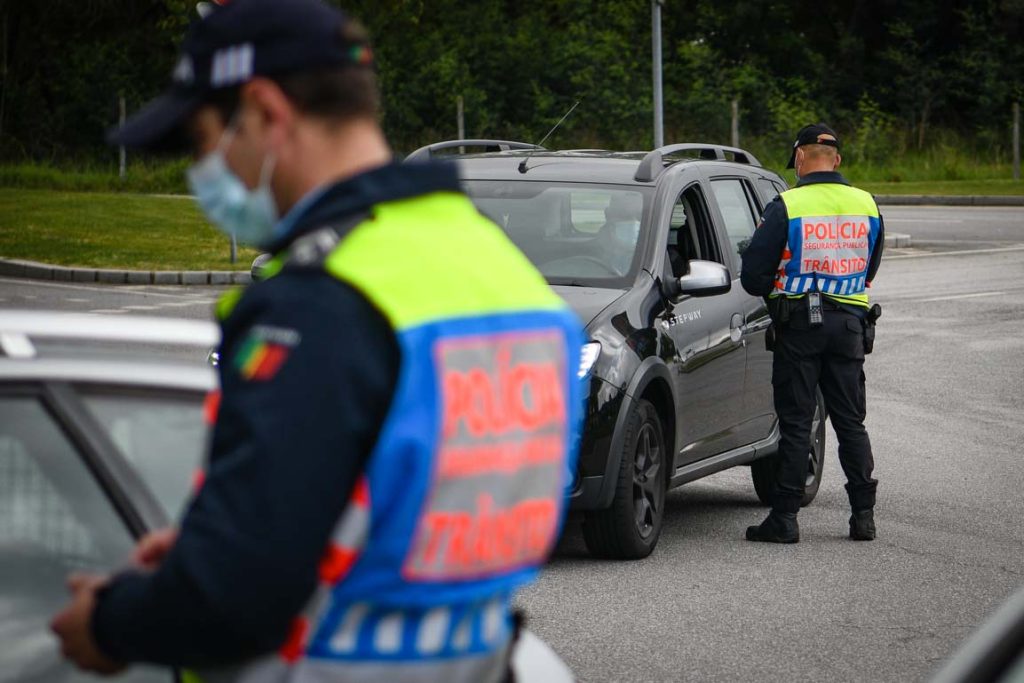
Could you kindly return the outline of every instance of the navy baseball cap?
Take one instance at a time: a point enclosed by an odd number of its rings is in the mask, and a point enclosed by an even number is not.
[[[834,147],[838,149],[840,145],[838,136],[830,127],[823,123],[807,125],[799,131],[796,140],[793,144],[793,148],[790,159],[786,168],[794,168],[795,162],[795,153],[797,148],[804,145],[813,144],[820,144]]]
[[[165,150],[183,148],[185,140],[181,133],[186,119],[216,91],[238,86],[257,76],[275,76],[311,68],[352,65],[373,68],[371,47],[363,43],[348,43],[343,39],[342,30],[349,20],[344,13],[319,0],[220,0],[214,3],[199,3],[200,16],[190,27],[182,44],[179,58],[173,72],[171,86],[107,136],[111,144],[140,149]]]

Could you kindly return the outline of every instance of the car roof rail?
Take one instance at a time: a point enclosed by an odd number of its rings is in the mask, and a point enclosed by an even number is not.
[[[452,140],[435,143],[422,147],[412,152],[405,158],[406,162],[424,160],[436,156],[436,152],[453,148],[468,147],[482,147],[495,148],[494,151],[524,150],[543,150],[544,148],[538,145],[517,141],[486,139],[464,139],[462,140]]]
[[[212,323],[202,321],[139,316],[111,316],[96,314],[10,310],[2,310],[0,314],[0,357],[19,358],[34,358],[37,354],[32,340],[53,339],[87,342],[120,342],[213,348],[220,343],[220,329]]]
[[[755,156],[748,151],[735,147],[704,143],[683,143],[664,146],[647,153],[637,169],[634,179],[639,182],[650,182],[656,179],[664,170],[664,157],[669,155],[688,151],[697,152],[699,159],[726,161],[757,166],[762,166]],[[731,159],[727,158],[726,154],[731,155]]]

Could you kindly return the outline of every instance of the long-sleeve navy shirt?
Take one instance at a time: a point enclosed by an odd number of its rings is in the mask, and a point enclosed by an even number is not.
[[[401,360],[397,340],[388,322],[360,292],[319,270],[289,270],[248,288],[223,326],[220,367],[222,395],[205,481],[182,520],[178,541],[155,572],[121,572],[100,595],[91,626],[100,649],[113,659],[183,666],[204,666],[231,663],[278,648],[286,638],[292,620],[316,588],[318,565],[330,536],[373,449],[393,395]],[[307,207],[288,237],[273,249],[280,252],[299,235],[367,212],[374,204],[439,191],[459,191],[454,166],[437,164],[383,166],[332,186]],[[279,347],[277,362],[245,366],[255,346],[267,341]]]
[[[748,246],[742,254],[741,283],[745,291],[754,296],[767,296],[773,292],[779,266],[788,240],[789,218],[785,204],[780,197],[776,197],[765,209],[760,222]],[[797,187],[820,183],[834,183],[851,185],[839,172],[814,172],[798,180]],[[870,283],[876,274],[881,260],[884,244],[884,223],[879,215],[880,232],[869,262],[866,280]]]

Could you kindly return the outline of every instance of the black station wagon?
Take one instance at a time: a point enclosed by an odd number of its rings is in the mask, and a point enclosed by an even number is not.
[[[579,376],[591,378],[577,474],[571,492],[572,508],[584,512],[583,532],[588,549],[598,557],[641,558],[652,552],[660,533],[667,490],[735,465],[751,465],[754,487],[761,501],[767,503],[773,486],[779,427],[772,406],[771,354],[765,350],[764,337],[769,321],[764,300],[746,294],[739,285],[740,256],[766,204],[787,185],[745,150],[706,144],[674,144],[649,152],[612,152],[600,150],[549,151],[526,143],[489,140],[462,140],[434,144],[414,152],[405,161],[448,156],[458,163],[466,191],[481,211],[492,218],[543,273],[549,283],[579,314],[588,335]],[[825,438],[824,407],[820,395],[808,456],[806,504],[814,498],[820,482]]]

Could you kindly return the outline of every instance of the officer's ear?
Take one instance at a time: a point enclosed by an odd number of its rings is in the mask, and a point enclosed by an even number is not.
[[[294,106],[275,81],[265,78],[255,78],[243,86],[241,92],[241,102],[251,108],[257,114],[255,123],[267,136],[267,142],[272,147],[278,147],[290,133],[294,126],[297,113]]]
[[[837,170],[840,167],[842,159],[841,155],[837,152],[835,156],[835,162],[833,167],[833,171]]]

